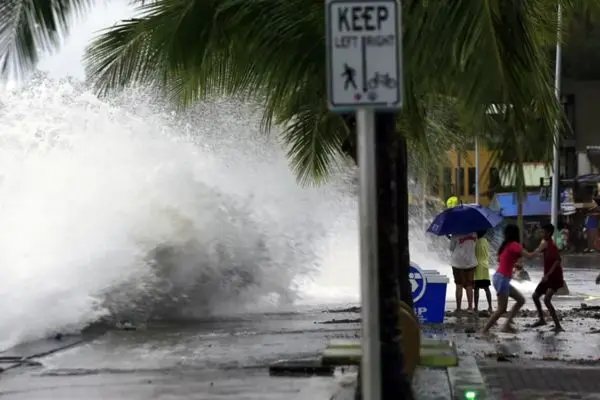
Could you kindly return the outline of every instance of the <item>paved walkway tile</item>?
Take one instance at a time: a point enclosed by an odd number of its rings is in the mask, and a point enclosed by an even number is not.
[[[600,400],[600,394],[571,393],[546,391],[522,390],[510,392],[511,391],[492,390],[489,394],[488,399],[491,400]]]
[[[487,363],[479,366],[481,371],[491,392],[491,399],[516,400],[535,400],[539,399],[564,400],[600,400],[600,368],[573,366],[563,364],[552,366],[536,366],[529,363],[522,365],[516,365],[512,363],[508,365]]]

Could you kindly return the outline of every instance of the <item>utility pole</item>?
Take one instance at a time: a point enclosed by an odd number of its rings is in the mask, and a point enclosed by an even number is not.
[[[424,230],[428,229],[427,228],[427,198],[428,194],[427,189],[427,172],[424,172],[423,175],[421,182],[422,204],[421,202],[422,210],[422,225]]]
[[[555,124],[555,126],[553,149],[553,164],[551,203],[551,222],[556,228],[555,232],[558,232],[558,217],[560,209],[560,138],[560,124],[558,118]],[[557,33],[556,50],[555,73],[555,94],[558,102],[561,106],[560,96],[562,57],[561,35],[562,23],[562,12],[560,3],[557,8]]]
[[[457,166],[455,175],[457,176],[455,177],[456,183],[456,191],[455,195],[458,199],[460,204],[461,198],[461,194],[460,196],[461,189],[464,189],[464,182],[462,182],[461,165],[461,157],[460,153],[458,149],[455,149],[457,160]]]
[[[479,182],[480,166],[479,145],[478,140],[479,139],[475,138],[475,203],[478,204],[480,203],[480,193]]]

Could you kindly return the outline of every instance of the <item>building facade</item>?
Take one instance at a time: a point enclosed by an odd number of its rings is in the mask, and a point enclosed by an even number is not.
[[[560,144],[560,153],[559,168],[561,179],[572,179],[580,175],[600,173],[600,81],[583,81],[565,80],[563,83],[561,100],[570,128],[564,132]],[[443,199],[453,195],[458,196],[464,203],[475,202],[475,192],[476,172],[475,151],[459,152],[450,149],[448,153],[448,164],[440,172],[439,176],[432,188],[433,194]],[[508,176],[492,165],[493,153],[480,145],[479,154],[479,181],[480,201],[481,205],[489,205],[493,192],[505,187],[513,185]],[[539,186],[540,177],[553,175],[551,169],[540,163],[525,163],[526,186],[532,187]]]
[[[572,178],[576,176],[600,172],[600,81],[583,81],[565,80],[562,86],[562,102],[568,119],[573,129],[561,143],[560,174],[563,178]]]
[[[442,199],[446,199],[451,196],[457,196],[463,203],[474,203],[476,196],[476,151],[459,152],[452,150],[447,152],[448,158],[448,165],[443,167],[437,180],[432,187],[433,192]],[[492,152],[480,145],[479,154],[479,182],[480,204],[488,206],[490,199],[487,193],[489,188],[500,184],[499,171],[492,164]]]

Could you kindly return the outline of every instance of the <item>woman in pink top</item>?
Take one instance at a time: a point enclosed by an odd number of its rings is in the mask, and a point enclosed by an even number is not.
[[[496,311],[490,318],[483,329],[483,333],[487,333],[493,324],[507,311],[508,299],[513,298],[515,302],[502,329],[505,332],[515,332],[515,328],[512,326],[513,320],[516,315],[525,302],[523,295],[510,284],[514,271],[517,266],[519,259],[524,256],[530,258],[535,255],[526,251],[520,243],[520,232],[518,226],[510,224],[505,227],[504,234],[504,240],[498,251],[498,257],[499,265],[492,279],[493,285],[497,293],[497,299],[498,305]]]

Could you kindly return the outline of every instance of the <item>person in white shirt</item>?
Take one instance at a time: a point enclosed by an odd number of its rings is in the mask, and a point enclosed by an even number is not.
[[[475,249],[477,238],[476,233],[465,235],[453,235],[451,239],[451,258],[450,258],[456,290],[456,310],[460,313],[462,306],[462,302],[463,288],[466,292],[468,306],[467,311],[472,312],[473,308],[474,280],[475,270],[478,263],[476,256]]]

